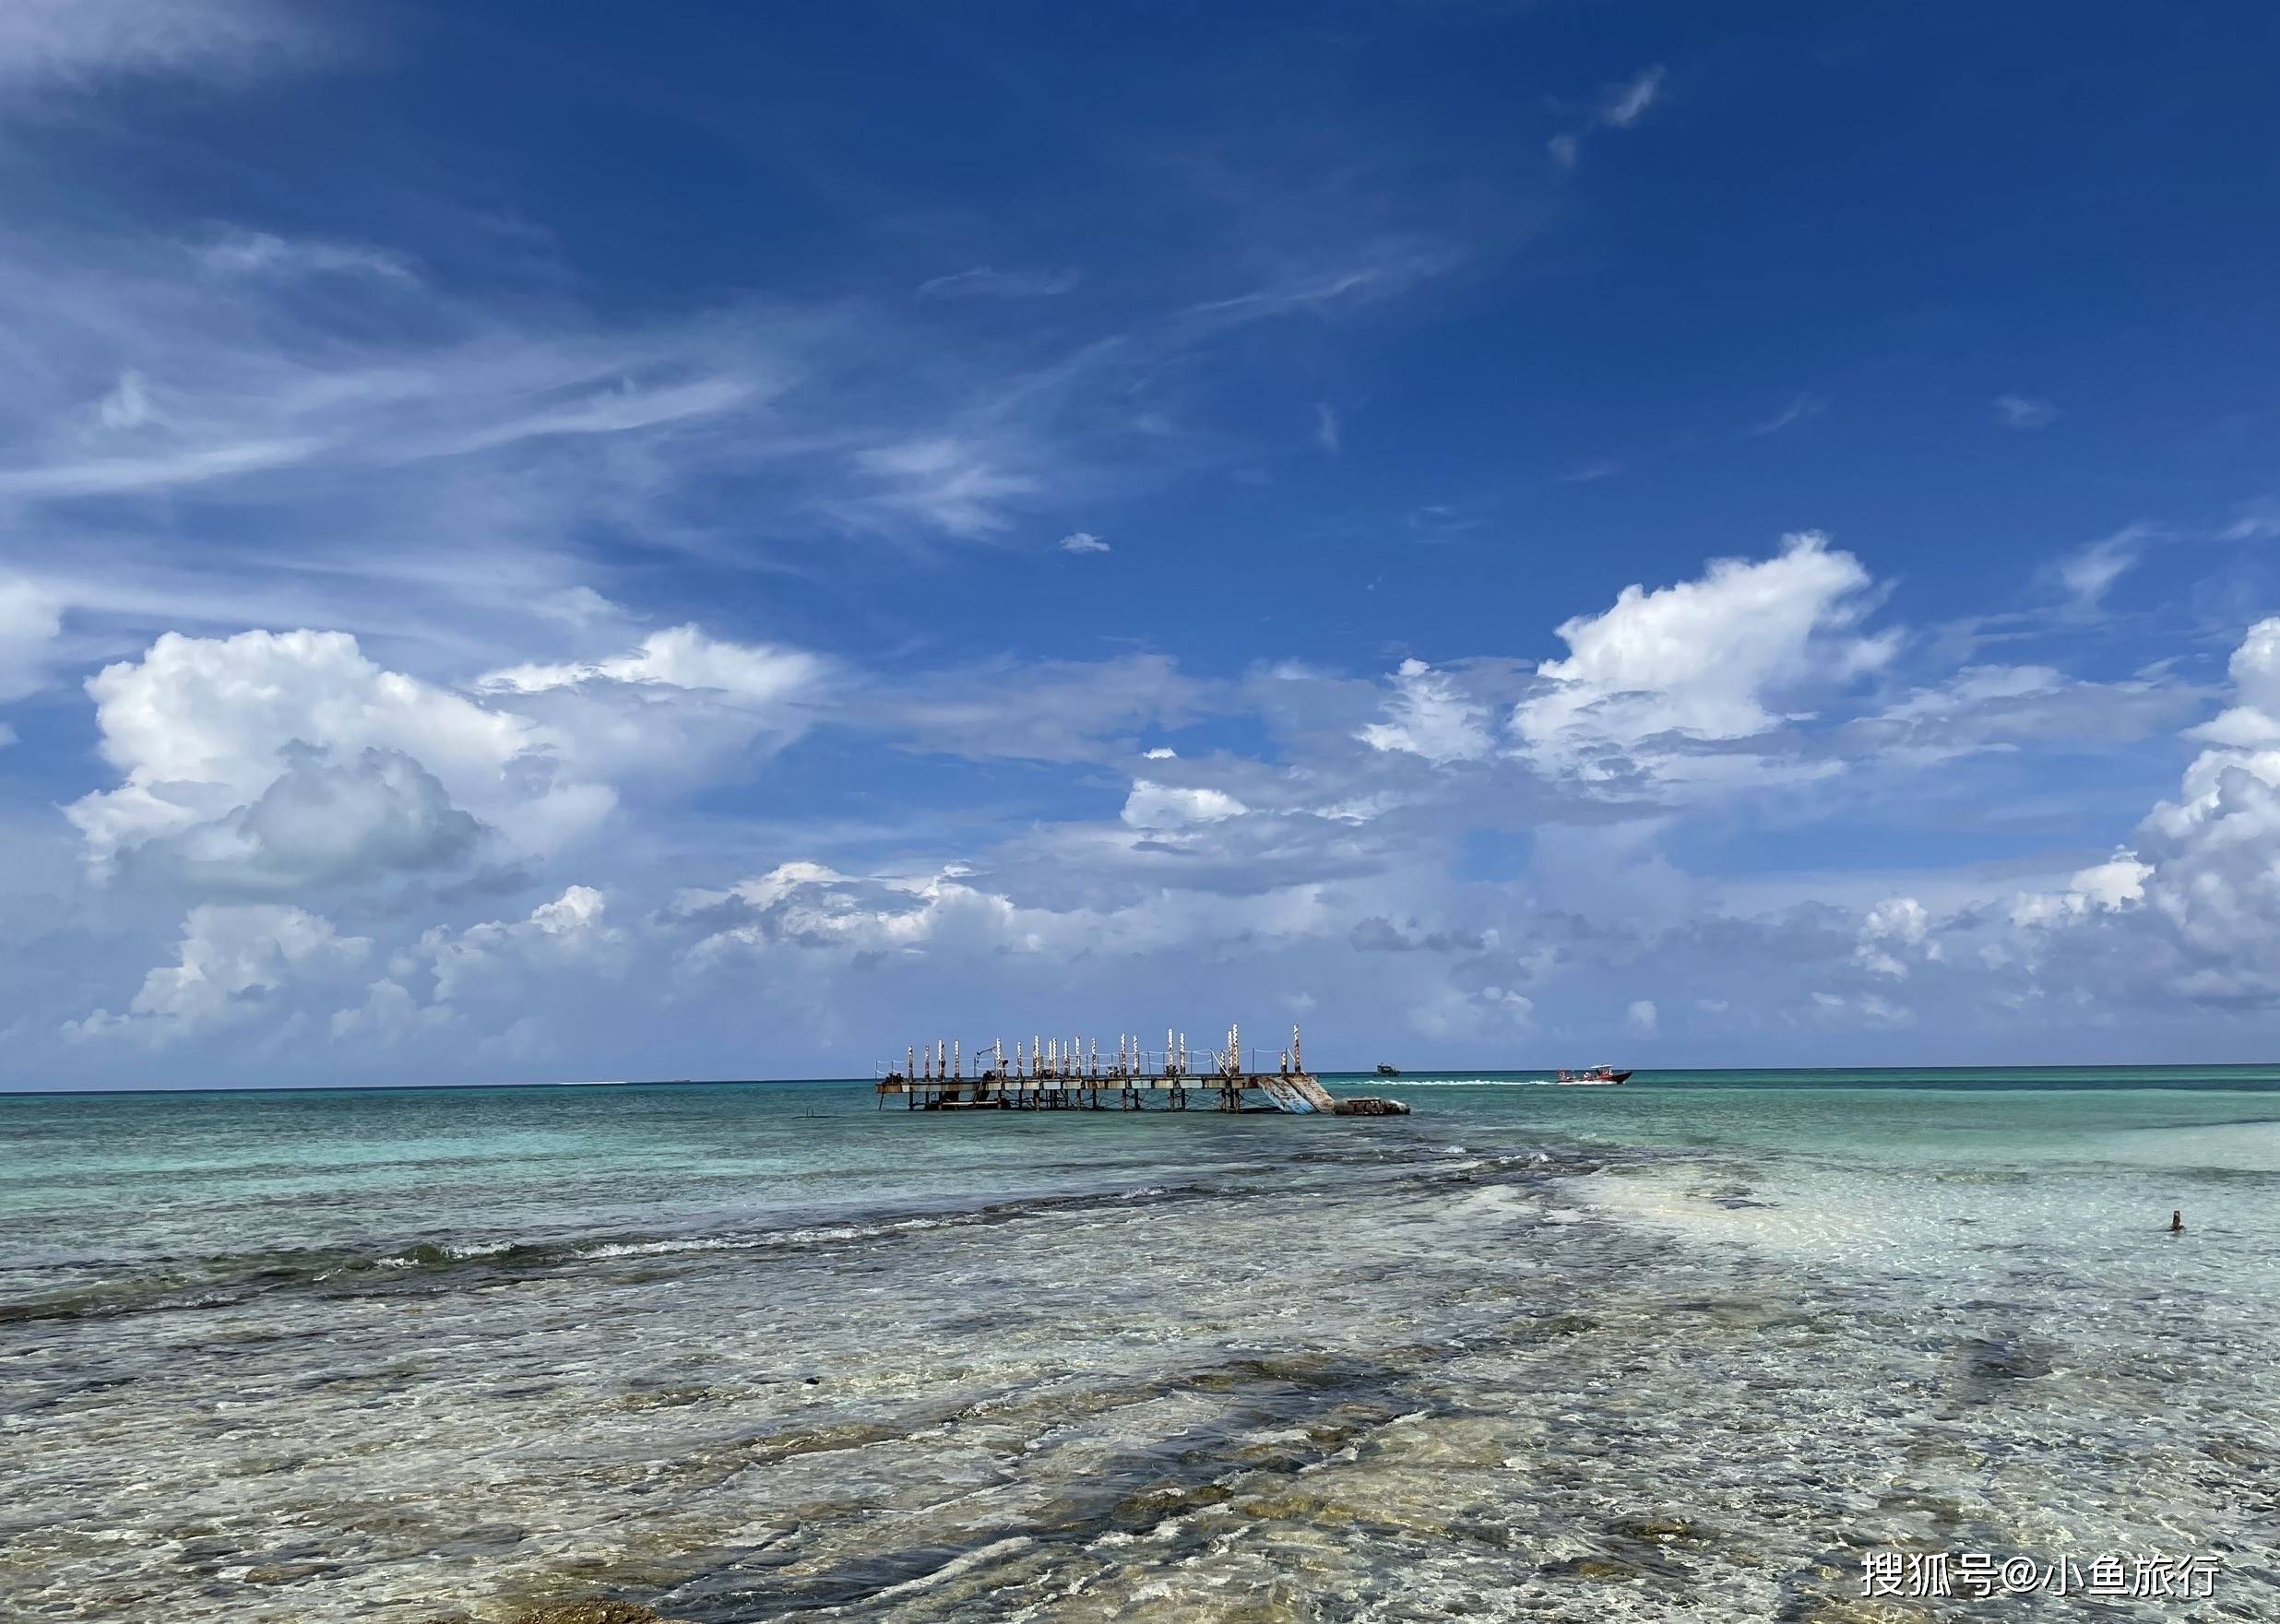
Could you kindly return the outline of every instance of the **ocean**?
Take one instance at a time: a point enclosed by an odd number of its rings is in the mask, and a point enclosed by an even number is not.
[[[779,1619],[1557,1620],[2280,1618],[2280,1068],[1641,1074],[1623,1088],[1547,1087],[1536,1073],[1324,1079],[1334,1091],[1395,1094],[1412,1116],[1359,1120],[1209,1112],[911,1113],[856,1083],[0,1096],[0,1618],[127,1621],[504,1620],[538,1605],[607,1596],[697,1624]],[[1974,1559],[2013,1565],[1985,1603],[1929,1599],[1937,1556],[1960,1599]],[[2144,1594],[2144,1561],[2194,1563],[2200,1595]]]

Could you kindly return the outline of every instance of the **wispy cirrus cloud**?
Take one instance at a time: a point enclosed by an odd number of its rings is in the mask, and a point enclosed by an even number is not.
[[[2147,525],[2133,525],[2081,547],[2063,558],[2052,568],[2055,578],[2073,611],[2087,613],[2100,610],[2111,587],[2137,565],[2148,546],[2158,540],[2158,532]]]
[[[1394,297],[1454,267],[1463,256],[1453,245],[1407,237],[1387,236],[1318,263],[1294,261],[1284,265],[1264,284],[1243,292],[1208,300],[1188,306],[1181,318],[1189,325],[1208,326],[1304,314],[1327,315]]]
[[[419,272],[407,255],[365,244],[309,238],[289,239],[271,232],[225,230],[195,249],[201,267],[219,276],[279,277],[329,274],[372,276],[405,282],[416,280]]]
[[[1046,298],[1068,292],[1079,285],[1082,279],[1073,271],[1003,271],[981,265],[962,271],[933,277],[920,283],[917,290],[920,298],[991,298],[1021,299]]]
[[[2007,428],[2024,431],[2038,430],[2049,426],[2060,415],[2057,406],[2048,398],[2008,393],[1997,397],[1991,404],[1998,420]]]
[[[267,73],[311,65],[337,54],[341,43],[336,18],[275,0],[13,0],[0,10],[0,107],[12,92],[93,88],[112,80],[146,77],[192,77],[233,83]]]
[[[1772,435],[1824,414],[1829,409],[1829,402],[1820,396],[1808,392],[1799,394],[1772,414],[1746,427],[1742,433],[1751,436]]]
[[[1588,117],[1573,127],[1554,135],[1547,143],[1547,149],[1556,164],[1563,170],[1573,170],[1580,160],[1584,142],[1594,131],[1634,127],[1659,98],[1666,75],[1665,66],[1654,64],[1623,82],[1609,87]]]

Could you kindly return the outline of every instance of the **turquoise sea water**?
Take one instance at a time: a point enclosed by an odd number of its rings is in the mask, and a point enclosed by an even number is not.
[[[1882,1618],[1858,1593],[1868,1549],[2215,1556],[2222,1578],[2208,1602],[2021,1595],[1977,1605],[1989,1617],[2273,1617],[2280,1508],[2280,1069],[1642,1074],[1623,1088],[1555,1088],[1533,1073],[1326,1080],[1335,1091],[1395,1093],[1415,1114],[1379,1120],[1185,1112],[909,1113],[854,1083],[0,1097],[0,1461],[18,1491],[0,1516],[0,1617],[105,1619],[498,1618],[536,1601],[608,1594],[704,1622],[788,1618]]]

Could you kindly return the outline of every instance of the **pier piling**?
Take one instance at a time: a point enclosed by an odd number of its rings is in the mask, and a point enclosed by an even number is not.
[[[1333,1097],[1305,1068],[1300,1033],[1294,1025],[1288,1048],[1271,1057],[1275,1069],[1254,1071],[1246,1063],[1239,1024],[1231,1024],[1206,1078],[1195,1077],[1184,1033],[1169,1026],[1160,1057],[1149,1054],[1133,1034],[1119,1034],[1105,1071],[1098,1039],[1031,1037],[1026,1050],[1017,1039],[1009,1063],[1003,1039],[975,1044],[975,1075],[965,1074],[963,1039],[908,1046],[901,1069],[888,1069],[875,1086],[882,1108],[889,1096],[900,1094],[908,1109],[1104,1109],[1104,1084],[1113,1085],[1120,1110],[1164,1109],[1186,1111],[1193,1084],[1207,1085],[1221,1113],[1271,1109],[1294,1114],[1406,1115],[1408,1108],[1394,1100]],[[1262,1105],[1245,1103],[1253,1091],[1265,1096]]]

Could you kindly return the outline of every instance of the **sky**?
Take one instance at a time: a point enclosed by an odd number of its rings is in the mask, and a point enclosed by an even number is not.
[[[270,0],[12,0],[0,37],[0,1086],[80,1088],[866,1074],[915,1042],[1243,1028],[1269,1054],[1300,1025],[1313,1066],[1736,1066],[2264,1061],[2280,1051],[2280,18],[2262,6],[1336,3],[1312,6],[327,5]]]

